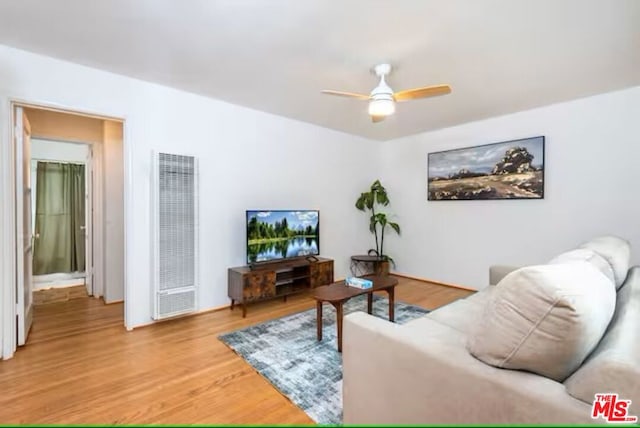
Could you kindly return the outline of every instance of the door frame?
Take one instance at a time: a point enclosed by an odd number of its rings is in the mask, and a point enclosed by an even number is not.
[[[124,327],[129,331],[133,329],[131,313],[130,296],[132,291],[130,285],[131,274],[128,259],[132,246],[130,229],[133,219],[132,151],[132,147],[127,115],[121,114],[115,115],[47,102],[33,101],[18,97],[0,96],[0,128],[4,127],[5,131],[0,134],[0,201],[0,271],[0,359],[12,358],[17,348],[16,287],[16,249],[15,188],[15,143],[14,136],[15,130],[13,124],[15,107],[19,106],[53,111],[121,122],[123,127],[123,157],[124,251]]]
[[[16,229],[15,227],[16,246],[15,250],[16,258],[16,289],[19,289],[16,295],[17,346],[24,345],[32,324],[33,316],[33,277],[32,272],[34,233],[31,226],[32,220],[31,200],[33,188],[31,182],[31,128],[23,107],[16,106],[12,112],[18,113],[12,123],[14,131],[14,146],[15,154],[14,165],[15,187],[14,192]]]

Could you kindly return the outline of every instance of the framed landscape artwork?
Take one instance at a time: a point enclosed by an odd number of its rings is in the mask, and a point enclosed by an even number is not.
[[[502,199],[544,199],[544,135],[529,138],[432,153],[428,153],[428,200],[479,200]]]

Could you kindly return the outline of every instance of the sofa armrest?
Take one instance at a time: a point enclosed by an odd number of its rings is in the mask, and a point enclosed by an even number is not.
[[[466,348],[464,334],[426,317],[405,327],[359,312],[347,315],[344,320],[343,363],[343,399],[345,424],[378,424],[507,423],[583,423],[594,422],[590,417],[591,406],[568,395],[563,385],[545,377],[521,371],[501,369],[487,365],[470,355]]]
[[[505,276],[519,268],[518,266],[502,265],[492,265],[489,269],[489,285],[497,285]]]

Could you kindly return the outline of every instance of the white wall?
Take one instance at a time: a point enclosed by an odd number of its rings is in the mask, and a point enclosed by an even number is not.
[[[640,87],[573,101],[412,136],[383,143],[383,183],[390,193],[392,204],[389,208],[403,228],[403,236],[390,238],[388,252],[398,262],[397,271],[445,282],[481,288],[488,284],[488,267],[493,264],[526,264],[541,263],[595,235],[613,233],[632,241],[633,262],[640,263],[640,229],[637,222],[640,217]],[[545,135],[545,200],[449,201],[427,201],[426,176],[427,154],[431,152],[527,137]]]
[[[94,112],[126,119],[124,152],[125,164],[126,247],[125,276],[128,286],[125,307],[126,323],[131,327],[151,322],[151,290],[150,179],[152,150],[189,153],[199,157],[201,202],[200,209],[200,275],[201,281],[200,310],[228,304],[227,291],[227,267],[245,264],[245,209],[298,209],[316,208],[321,211],[321,239],[322,255],[336,259],[336,277],[347,275],[350,254],[360,253],[370,246],[370,237],[361,215],[353,206],[356,197],[379,173],[376,168],[379,143],[157,85],[33,54],[0,45],[0,106],[4,127],[8,122],[8,98],[14,98],[39,103],[53,104],[76,110]],[[7,129],[1,133],[2,145],[9,146]],[[2,194],[3,204],[10,204],[11,196],[9,191]],[[10,155],[7,149],[2,149],[4,167]],[[5,173],[1,189],[10,190]],[[11,232],[3,227],[2,243]]]
[[[71,162],[85,163],[88,157],[89,146],[85,144],[72,143],[44,140],[33,138],[31,141],[31,155],[33,160],[45,160]]]

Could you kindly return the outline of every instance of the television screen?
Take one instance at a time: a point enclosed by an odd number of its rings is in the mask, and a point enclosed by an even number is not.
[[[264,262],[288,258],[307,256],[314,256],[319,254],[319,210],[293,210],[289,211],[281,210],[248,210],[246,214],[247,240],[247,263]]]

